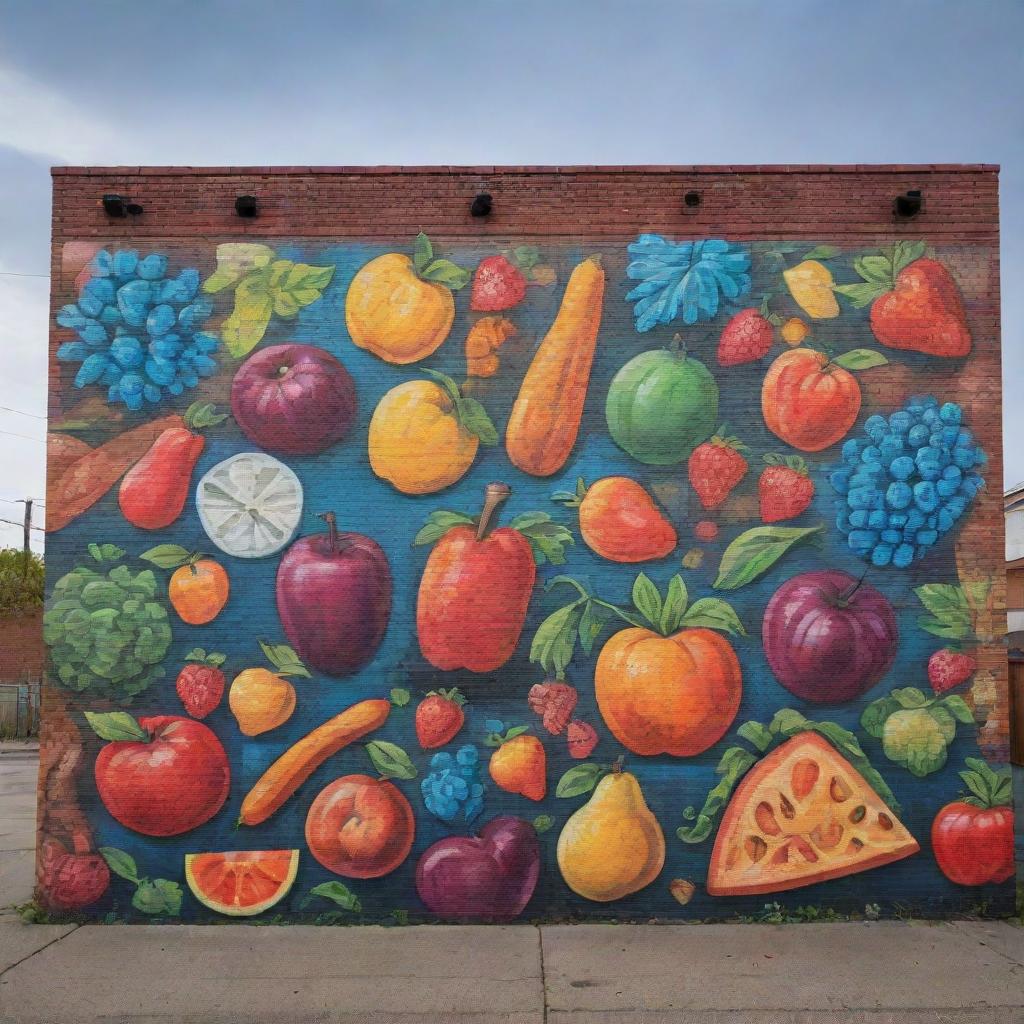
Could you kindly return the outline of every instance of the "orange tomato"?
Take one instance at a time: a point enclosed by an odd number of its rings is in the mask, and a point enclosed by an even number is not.
[[[709,748],[726,733],[738,710],[743,689],[740,665],[730,644],[720,634],[705,628],[689,628],[667,638],[643,628],[627,628],[613,635],[601,651],[595,671],[595,692],[602,717],[615,738],[632,752],[643,755],[694,756]]]
[[[614,562],[633,563],[665,557],[675,548],[677,541],[676,531],[656,505],[653,499],[639,483],[627,477],[608,477],[597,481],[589,487],[580,505],[579,516],[582,537],[588,546],[599,555]]]
[[[546,756],[544,747],[537,737],[530,735],[519,735],[503,743],[493,754],[489,763],[489,773],[494,782],[503,790],[537,801],[543,800],[546,792]]]
[[[821,451],[842,439],[855,422],[861,406],[861,393],[859,384],[850,372],[831,362],[824,353],[808,348],[799,348],[781,354],[770,366],[762,385],[762,411],[767,427],[785,442],[803,451]]]
[[[190,625],[201,625],[212,621],[225,606],[229,595],[229,578],[223,567],[211,559],[201,559],[195,563],[182,566],[173,573],[169,582],[168,593],[170,602],[181,619]]]

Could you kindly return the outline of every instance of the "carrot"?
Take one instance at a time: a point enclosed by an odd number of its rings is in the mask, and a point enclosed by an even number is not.
[[[48,491],[47,530],[52,533],[61,530],[100,500],[128,470],[146,454],[160,435],[167,429],[185,427],[182,416],[174,414],[137,426],[95,448],[86,451],[52,480]]]
[[[522,471],[537,476],[549,476],[562,467],[570,454],[579,430],[601,319],[605,277],[598,255],[581,261],[571,275],[555,320],[537,351],[524,379],[512,410],[506,433],[506,449],[511,462]]]
[[[237,824],[257,825],[271,817],[326,759],[357,739],[378,728],[387,720],[392,705],[386,699],[372,699],[356,703],[313,730],[283,753],[264,773],[244,799]]]

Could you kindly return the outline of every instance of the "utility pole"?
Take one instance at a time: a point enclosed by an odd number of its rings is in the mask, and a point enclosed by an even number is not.
[[[33,499],[30,497],[25,500],[24,527],[23,550],[23,579],[27,578],[30,558],[30,537],[32,522],[32,511]]]

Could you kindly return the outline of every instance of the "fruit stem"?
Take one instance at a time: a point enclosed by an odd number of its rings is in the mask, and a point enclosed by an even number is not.
[[[865,569],[859,580],[856,581],[850,589],[839,596],[838,603],[840,607],[845,607],[863,583],[864,583],[868,569]]]
[[[669,347],[669,351],[680,358],[685,358],[687,353],[686,345],[681,333],[677,332],[674,335]]]
[[[611,766],[612,774],[617,775],[621,774],[623,770],[625,755],[620,755]]]
[[[328,524],[329,543],[331,554],[338,553],[338,534],[336,522],[336,515],[332,510],[324,513],[321,513],[317,516]]]
[[[506,484],[499,482],[494,482],[487,485],[485,492],[484,503],[480,515],[476,535],[476,541],[484,540],[491,526],[491,522],[500,506],[511,495],[511,488]]]

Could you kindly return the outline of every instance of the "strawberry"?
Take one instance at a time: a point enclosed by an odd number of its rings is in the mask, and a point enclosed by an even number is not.
[[[422,749],[430,749],[443,746],[452,740],[464,725],[465,717],[462,707],[466,700],[457,688],[448,690],[430,691],[419,704],[415,713],[415,730]]]
[[[226,656],[215,652],[208,654],[201,648],[196,648],[186,656],[186,661],[191,662],[180,671],[176,681],[176,689],[179,697],[188,714],[195,719],[203,719],[218,707],[223,696],[226,679],[220,667],[226,660]]]
[[[935,693],[943,693],[967,681],[975,671],[977,664],[973,657],[950,648],[944,648],[934,652],[930,657],[928,663],[928,678]]]
[[[470,308],[475,311],[500,311],[514,307],[525,298],[527,282],[521,270],[506,257],[501,254],[482,259],[478,266],[472,282]]]
[[[710,509],[721,505],[735,486],[741,481],[749,467],[741,451],[747,448],[737,438],[725,436],[726,430],[724,424],[712,439],[698,446],[690,456],[688,466],[689,481],[705,509]]]
[[[778,315],[768,312],[767,295],[760,308],[750,308],[742,310],[731,318],[724,328],[720,337],[717,355],[719,366],[732,366],[751,362],[761,358],[769,352],[774,340],[774,326],[781,321]]]
[[[554,736],[564,732],[578,701],[578,693],[574,687],[561,681],[547,681],[533,685],[528,694],[528,702],[531,710],[542,716],[545,729]]]
[[[953,277],[942,263],[924,256],[925,243],[897,242],[892,250],[854,260],[854,268],[864,280],[855,284],[836,286],[835,290],[851,299],[853,305],[859,308],[871,303],[870,322],[873,333],[879,342],[891,348],[911,350],[942,357],[963,357],[971,351],[972,343],[962,300]]]
[[[597,733],[591,725],[580,720],[573,720],[568,724],[567,738],[570,757],[581,760],[587,758],[592,752],[598,741]]]
[[[809,477],[806,464],[801,457],[795,455],[784,457],[772,454],[764,457],[767,466],[762,472],[758,483],[760,514],[764,523],[774,523],[794,518],[806,510],[814,496],[815,486]]]

